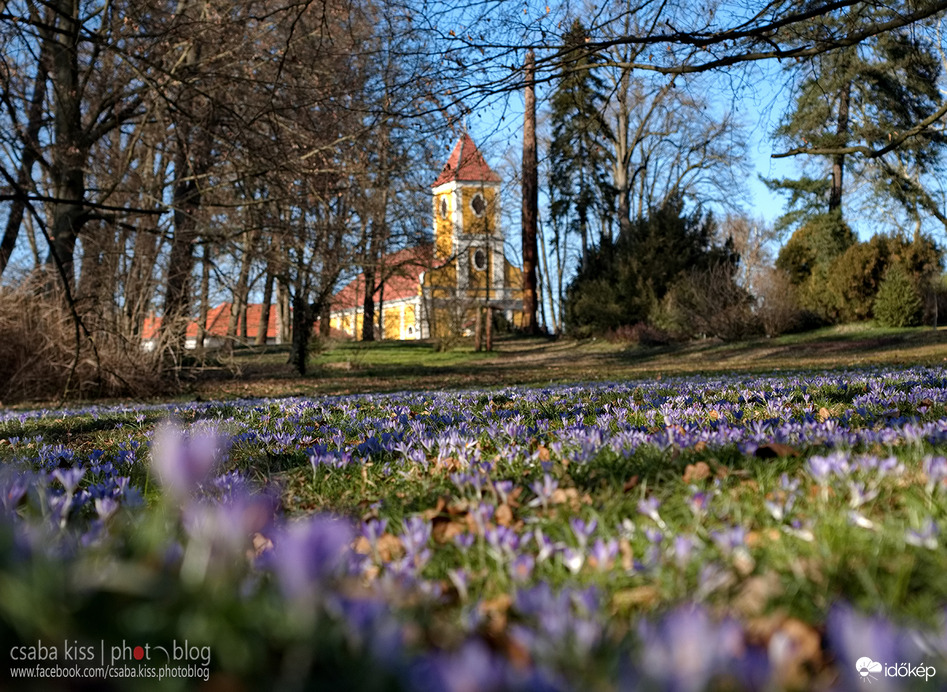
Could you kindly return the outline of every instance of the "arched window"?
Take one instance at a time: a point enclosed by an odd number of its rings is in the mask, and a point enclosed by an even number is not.
[[[486,203],[481,193],[476,193],[472,199],[470,205],[474,213],[478,217],[482,217],[486,210]]]
[[[485,271],[487,268],[487,254],[483,249],[479,248],[475,250],[473,257],[473,262],[474,268],[478,271]]]

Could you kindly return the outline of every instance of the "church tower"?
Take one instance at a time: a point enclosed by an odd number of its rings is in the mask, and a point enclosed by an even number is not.
[[[436,261],[453,265],[457,290],[483,301],[492,301],[505,298],[506,266],[503,248],[504,238],[500,222],[500,176],[491,169],[466,130],[456,144],[447,162],[433,185],[433,203],[435,250]]]

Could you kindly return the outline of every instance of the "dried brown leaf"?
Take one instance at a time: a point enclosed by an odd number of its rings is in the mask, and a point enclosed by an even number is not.
[[[711,470],[709,466],[706,462],[701,461],[694,464],[687,464],[683,478],[685,483],[690,483],[707,479],[711,476]]]

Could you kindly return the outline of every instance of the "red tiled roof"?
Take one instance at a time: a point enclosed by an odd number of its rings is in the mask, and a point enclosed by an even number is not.
[[[376,303],[383,298],[385,302],[418,296],[420,274],[431,267],[432,257],[432,247],[428,244],[398,251],[385,256],[380,268],[386,274],[383,290],[376,290],[375,295]],[[362,306],[364,299],[365,276],[362,272],[340,290],[333,298],[331,307],[332,311],[346,310]]]
[[[500,176],[491,169],[468,133],[464,132],[455,146],[447,162],[432,187],[436,187],[445,183],[453,181],[501,182]]]
[[[226,302],[214,307],[208,311],[206,326],[207,336],[227,337],[231,308],[231,303]],[[253,338],[257,336],[262,314],[262,304],[250,304],[247,308],[246,317],[248,338]],[[148,316],[143,323],[142,338],[146,340],[156,338],[161,328],[162,317]],[[267,338],[277,338],[277,305],[271,305],[267,327]],[[198,332],[198,322],[194,320],[187,325],[186,337],[196,339]]]

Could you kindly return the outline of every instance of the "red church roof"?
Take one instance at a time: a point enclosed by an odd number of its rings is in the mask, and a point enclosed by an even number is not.
[[[386,256],[379,268],[386,276],[383,289],[376,290],[374,296],[376,303],[383,299],[385,302],[418,296],[420,274],[431,268],[432,256],[432,248],[429,244],[397,251]],[[331,308],[332,312],[361,307],[364,301],[365,275],[360,273],[340,290],[333,298]],[[379,278],[376,274],[375,281],[378,284]]]
[[[447,162],[432,187],[437,187],[445,183],[453,181],[484,182],[501,182],[500,176],[491,169],[468,133],[464,132],[455,146]]]
[[[225,302],[210,309],[207,316],[206,329],[207,336],[226,337],[228,331],[231,308],[231,303]],[[255,338],[258,332],[262,315],[262,304],[249,304],[247,308],[246,317],[248,338]],[[148,316],[143,323],[142,338],[148,340],[156,338],[161,327],[162,317]],[[277,308],[274,304],[270,309],[267,327],[267,338],[275,339],[277,335]],[[186,337],[196,339],[198,332],[198,324],[195,319],[187,324]]]

